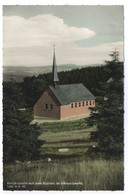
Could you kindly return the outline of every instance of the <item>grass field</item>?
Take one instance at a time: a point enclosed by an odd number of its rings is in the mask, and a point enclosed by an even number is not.
[[[89,139],[91,131],[95,131],[96,127],[90,128],[87,127],[86,120],[80,120],[78,121],[68,121],[53,123],[45,123],[41,124],[41,134],[39,138],[46,141],[41,147],[41,159],[38,161],[31,161],[23,163],[20,162],[16,164],[4,165],[4,190],[123,190],[123,161],[113,160],[108,161],[100,159],[101,160],[92,160],[86,157],[86,153],[89,147],[97,146],[97,142],[93,142]]]
[[[47,155],[53,155],[53,154],[58,156],[61,155],[61,156],[64,155],[70,156],[75,155],[80,156],[84,155],[87,150],[88,147],[91,146],[96,146],[96,142],[92,142],[89,140],[90,134],[90,132],[96,130],[96,128],[95,127],[91,128],[88,128],[87,125],[86,120],[78,120],[76,121],[66,121],[62,122],[46,123],[40,124],[42,133],[39,138],[40,139],[45,141],[44,145],[42,145],[41,150],[41,154],[42,156]],[[67,148],[67,151],[65,152],[62,151],[60,154],[59,150],[60,148],[63,149],[63,148]]]
[[[48,122],[40,124],[41,128],[42,128],[42,132],[55,132],[66,131],[79,130],[87,128],[87,124],[85,119],[80,119],[82,120],[71,121],[55,122]]]
[[[50,163],[42,161],[20,164],[10,165],[4,166],[4,190],[123,190],[123,161],[113,161],[99,160],[89,161],[75,160],[69,159],[71,160],[59,160],[51,161]]]

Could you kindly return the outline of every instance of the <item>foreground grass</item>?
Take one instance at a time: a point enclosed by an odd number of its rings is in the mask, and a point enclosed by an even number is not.
[[[29,163],[12,165],[8,165],[4,166],[4,190],[123,190],[123,161],[108,161],[104,160],[84,161],[73,160],[62,160],[52,161],[49,163],[45,161],[33,162]]]

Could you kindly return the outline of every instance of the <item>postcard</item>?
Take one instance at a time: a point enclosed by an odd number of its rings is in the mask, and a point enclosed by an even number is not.
[[[2,116],[3,128],[2,140],[3,150],[2,162],[3,168],[3,191],[93,191],[125,191],[124,167],[125,167],[124,159],[125,129],[124,121],[125,117],[124,113],[125,107],[124,99],[125,87],[125,67],[124,62],[125,58],[124,43],[124,4],[76,4],[30,4],[20,4],[18,0],[16,4],[1,4],[3,12],[2,18],[3,68],[2,92],[3,98],[3,118]]]

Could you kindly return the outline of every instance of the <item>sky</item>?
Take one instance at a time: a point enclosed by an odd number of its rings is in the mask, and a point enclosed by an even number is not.
[[[18,5],[5,5],[3,8],[3,66],[41,66],[52,65],[53,55],[53,44],[57,45],[56,46],[56,60],[58,65],[64,64],[87,65],[100,64],[104,64],[104,60],[110,60],[109,54],[116,49],[119,53],[120,61],[123,61],[123,52],[124,30],[124,13],[123,6],[115,5],[104,6],[98,5],[92,6],[94,5],[89,6],[85,5],[81,6],[57,6],[53,5],[42,6],[40,5],[36,6],[24,5],[26,6]]]

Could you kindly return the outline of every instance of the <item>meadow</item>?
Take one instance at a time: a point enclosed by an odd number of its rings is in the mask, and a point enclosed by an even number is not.
[[[86,153],[90,147],[96,147],[97,143],[90,140],[90,132],[96,130],[96,127],[90,128],[87,127],[86,120],[81,120],[77,121],[69,121],[49,123],[45,123],[41,124],[41,134],[38,138],[46,141],[41,147],[40,152],[40,160],[36,161],[27,161],[22,163],[18,161],[14,164],[8,164],[4,165],[3,171],[4,175],[4,190],[123,190],[123,160],[110,160],[98,159],[100,160],[93,159],[93,160],[86,156]]]
[[[53,122],[47,122],[40,124],[42,132],[55,132],[70,131],[79,130],[87,128],[87,126],[86,119],[83,119],[79,120],[69,121]]]
[[[12,165],[4,166],[4,189],[7,190],[123,190],[123,161],[118,161],[112,160],[108,161],[104,160],[99,160],[87,161],[74,159],[66,160],[55,160],[50,162],[44,161],[38,161]]]
[[[95,127],[91,128],[88,128],[87,126],[86,119],[83,120],[72,121],[68,121],[49,123],[51,122],[47,123],[40,124],[41,126],[41,130],[42,132],[39,138],[40,139],[45,141],[45,142],[41,147],[41,156],[57,157],[62,156],[76,156],[76,157],[84,155],[88,148],[88,147],[92,146],[96,146],[97,142],[94,142],[90,141],[90,132],[94,131],[97,129]],[[62,152],[64,151],[66,147],[67,151]],[[60,152],[59,150],[61,149],[62,151]]]

